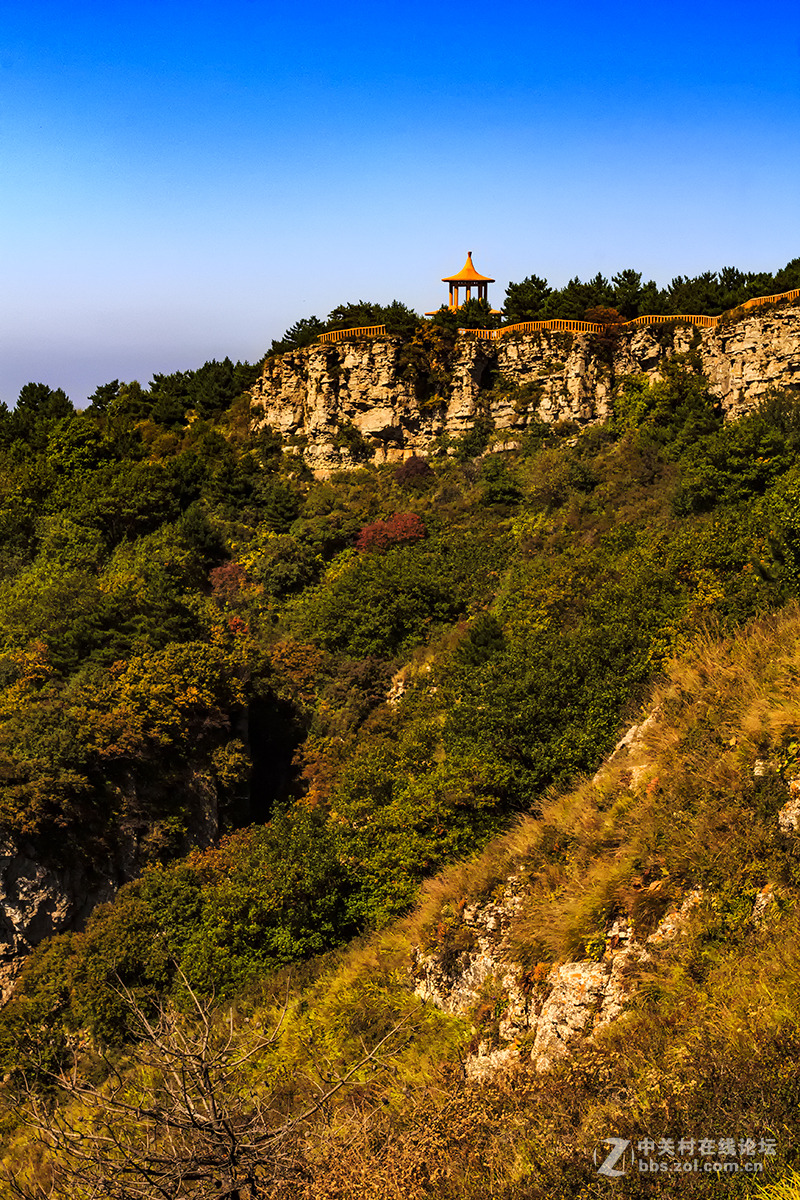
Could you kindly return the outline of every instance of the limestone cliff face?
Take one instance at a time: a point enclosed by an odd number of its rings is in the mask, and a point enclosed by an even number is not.
[[[615,357],[615,371],[618,376],[639,371],[654,377],[665,353],[686,352],[699,339],[697,346],[712,394],[719,399],[727,416],[734,417],[754,408],[770,389],[781,388],[800,390],[800,306],[795,305],[764,310],[731,322],[722,322],[714,329],[694,330],[686,325],[676,327],[673,347],[662,348],[657,339],[658,329],[644,328],[626,337]]]
[[[752,409],[772,387],[800,389],[800,308],[797,304],[762,310],[709,330],[684,326],[654,326],[622,331],[614,343],[604,345],[598,335],[545,331],[530,335],[513,335],[495,342],[459,337],[446,356],[445,381],[434,398],[420,399],[419,375],[409,364],[408,348],[399,337],[318,345],[267,360],[263,376],[253,389],[254,424],[268,424],[302,452],[310,468],[322,474],[356,463],[344,430],[356,429],[378,462],[399,461],[413,453],[426,455],[437,440],[462,436],[481,415],[490,417],[497,431],[507,430],[511,441],[531,420],[600,422],[612,414],[614,385],[625,375],[641,372],[655,379],[666,357],[696,348],[714,393],[729,416]]]

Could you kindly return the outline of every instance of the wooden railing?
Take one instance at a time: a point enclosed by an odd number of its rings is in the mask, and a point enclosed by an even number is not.
[[[676,316],[659,314],[641,316],[624,323],[625,327],[652,324],[669,323],[679,321],[707,328],[715,328],[719,318],[705,315],[689,315],[683,314]]]
[[[565,319],[548,320],[524,322],[496,329],[458,329],[459,336],[484,338],[490,340],[495,340],[509,333],[533,333],[546,329],[550,330],[583,333],[599,332],[606,328],[605,325],[584,321],[577,321]]]
[[[335,342],[354,337],[377,337],[386,335],[386,325],[373,325],[375,326],[357,327],[348,329],[329,331],[319,335],[320,342],[325,343]]]
[[[785,301],[790,302],[800,297],[800,289],[793,289],[784,293],[763,297],[755,297],[732,309],[718,317],[685,314],[673,315],[643,315],[626,322],[622,322],[616,327],[620,328],[677,322],[683,322],[706,328],[715,328],[722,319],[761,305]],[[544,329],[563,330],[574,332],[601,332],[609,326],[595,323],[555,319],[547,321],[523,322],[493,330],[459,330],[459,334],[463,336],[491,340],[499,339],[509,333],[522,333],[537,332]]]
[[[800,298],[800,287],[780,294],[763,297],[754,297],[718,317],[702,315],[644,315],[619,324],[618,328],[677,322],[683,322],[706,328],[715,328],[720,320],[761,305],[785,301],[789,302]],[[553,319],[518,323],[497,329],[459,329],[460,336],[485,340],[496,340],[510,333],[532,333],[547,330],[581,333],[603,332],[609,327],[603,324],[563,319]],[[325,332],[318,337],[321,343],[336,342],[350,338],[386,336],[385,324]]]
[[[791,301],[800,297],[800,288],[783,293],[770,296],[752,298],[741,305],[730,311],[728,315],[765,304],[774,303],[781,300]]]

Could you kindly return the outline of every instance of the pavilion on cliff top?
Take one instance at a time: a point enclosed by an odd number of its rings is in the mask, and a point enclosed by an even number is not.
[[[483,276],[476,271],[472,261],[472,251],[468,251],[465,265],[458,274],[448,277],[443,277],[442,281],[449,283],[449,298],[448,305],[451,310],[457,309],[464,303],[473,298],[473,287],[476,291],[475,299],[488,301],[488,284],[496,281],[491,277]],[[463,300],[458,296],[461,288],[465,288],[465,295]],[[425,313],[430,317],[435,313]]]

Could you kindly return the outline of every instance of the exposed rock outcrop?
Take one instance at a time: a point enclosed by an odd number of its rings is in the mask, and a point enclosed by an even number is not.
[[[631,726],[617,743],[611,753],[594,776],[593,781],[595,785],[601,783],[608,775],[611,768],[623,764],[628,772],[631,786],[635,789],[641,785],[652,766],[647,745],[647,734],[656,727],[659,711],[657,707],[639,723]]]
[[[641,372],[655,379],[667,357],[694,349],[726,414],[734,416],[754,407],[772,387],[800,389],[800,306],[795,305],[761,309],[710,329],[665,325],[621,330],[610,341],[597,335],[544,331],[529,335],[514,335],[492,342],[460,337],[448,353],[439,398],[420,400],[418,368],[410,368],[406,343],[394,337],[313,346],[267,360],[261,380],[253,387],[253,418],[256,425],[267,424],[303,453],[309,466],[319,474],[355,464],[352,443],[342,430],[357,430],[377,462],[398,461],[414,453],[426,455],[438,439],[462,437],[482,414],[489,417],[498,431],[522,432],[531,420],[598,422],[610,415],[615,383],[623,376]]]
[[[525,892],[517,876],[510,876],[500,900],[464,908],[460,921],[471,945],[454,955],[448,950],[415,954],[413,967],[416,994],[445,1011],[477,1022],[487,1006],[487,997],[494,1001],[492,1012],[495,1017],[490,1036],[484,1026],[475,1024],[476,1037],[465,1065],[468,1078],[484,1080],[528,1058],[538,1071],[547,1071],[598,1030],[621,1016],[629,997],[629,981],[632,971],[685,931],[689,917],[702,898],[699,890],[688,893],[679,907],[666,915],[648,938],[638,941],[628,921],[616,920],[605,933],[598,957],[554,964],[542,973],[529,973],[515,963],[510,936],[514,921],[524,907]]]
[[[6,838],[0,844],[0,1003],[7,999],[24,959],[36,945],[46,937],[83,923],[95,905],[111,898],[115,890],[110,880],[90,879],[81,865],[59,866],[38,861],[33,847],[18,845]]]
[[[794,779],[789,782],[790,799],[780,810],[777,818],[780,831],[787,835],[792,835],[800,831],[800,780]]]

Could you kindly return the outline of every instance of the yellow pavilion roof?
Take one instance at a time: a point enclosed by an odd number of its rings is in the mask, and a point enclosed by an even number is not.
[[[443,282],[463,282],[467,283],[474,282],[495,282],[493,278],[479,274],[474,267],[472,260],[472,251],[468,252],[466,263],[460,272],[450,277],[443,277]]]

